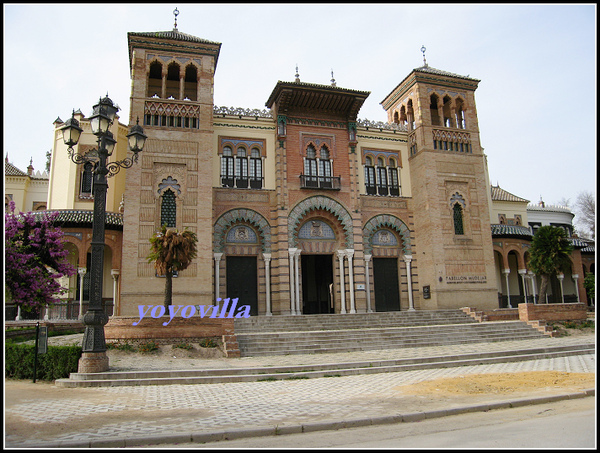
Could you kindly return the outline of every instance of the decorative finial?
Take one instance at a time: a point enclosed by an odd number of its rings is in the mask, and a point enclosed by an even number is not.
[[[333,70],[331,70],[331,74],[332,78],[331,80],[331,84],[334,88],[336,86],[336,82],[334,78]]]
[[[175,17],[174,26],[174,31],[178,30],[177,29],[177,17],[179,14],[179,12],[177,8],[176,7],[173,13]]]
[[[300,82],[300,80],[298,70],[298,66],[296,63],[296,71],[295,78],[295,82]]]
[[[423,52],[423,56],[424,66],[426,67],[428,66],[426,60],[425,55],[426,49],[427,48],[423,45],[420,50],[421,50],[422,54]]]

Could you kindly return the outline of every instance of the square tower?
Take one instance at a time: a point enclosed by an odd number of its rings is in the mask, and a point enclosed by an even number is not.
[[[120,309],[114,315],[130,316],[138,313],[137,305],[163,302],[164,279],[157,278],[153,264],[147,261],[150,246],[149,239],[163,224],[182,230],[186,228],[196,233],[198,238],[198,254],[191,266],[178,274],[174,283],[173,304],[212,304],[212,179],[213,139],[213,97],[214,75],[221,44],[202,39],[180,32],[176,28],[171,31],[146,33],[128,33],[128,40],[132,85],[130,116],[130,126],[139,121],[148,137],[139,164],[127,170],[124,209],[123,253],[121,297]]]
[[[497,308],[497,297],[491,231],[489,227],[489,210],[486,162],[480,143],[474,93],[478,85],[479,80],[435,69],[425,65],[411,72],[381,103],[387,112],[389,121],[406,125],[407,129],[414,215],[415,241],[417,246],[419,267],[418,283],[424,295],[420,309],[439,309],[472,306],[483,309]]]

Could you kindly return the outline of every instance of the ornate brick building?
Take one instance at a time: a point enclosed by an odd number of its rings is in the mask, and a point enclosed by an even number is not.
[[[221,44],[184,34],[176,28],[168,32],[128,33],[132,88],[129,124],[141,123],[148,138],[139,163],[120,175],[109,188],[110,212],[122,211],[122,233],[115,228],[114,248],[108,246],[114,279],[115,315],[132,316],[138,314],[138,304],[161,303],[165,284],[147,260],[150,236],[162,225],[193,230],[198,236],[198,256],[192,266],[176,275],[173,304],[214,304],[225,298],[239,298],[239,305],[250,305],[252,315],[336,313],[454,308],[468,305],[487,310],[502,306],[503,269],[515,268],[513,279],[526,267],[521,254],[517,266],[495,238],[519,236],[499,226],[492,208],[494,201],[487,174],[486,160],[480,142],[474,93],[479,80],[424,66],[412,70],[381,102],[389,122],[372,123],[357,116],[369,92],[335,86],[307,83],[300,80],[276,82],[271,94],[265,93],[265,109],[254,110],[214,107],[213,90]],[[71,192],[79,194],[77,203],[92,203],[81,196],[86,171],[71,165],[61,173],[70,175]],[[67,154],[57,132],[62,123],[57,120],[53,162]],[[51,210],[59,207],[49,196]],[[121,136],[126,126],[117,124]]]

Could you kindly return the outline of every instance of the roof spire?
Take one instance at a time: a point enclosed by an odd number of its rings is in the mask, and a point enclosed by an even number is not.
[[[426,67],[428,67],[428,64],[427,64],[425,56],[426,48],[423,44],[421,48],[422,49],[420,49],[423,54],[423,59],[425,68]]]
[[[331,70],[331,77],[332,75],[331,82],[331,86],[336,87],[336,82],[334,77],[333,70]]]
[[[177,17],[179,14],[179,12],[177,8],[174,9],[173,13],[175,17],[174,26],[174,30],[172,31],[177,31]]]
[[[295,78],[295,82],[300,82],[300,80],[298,70],[298,66],[296,63],[296,71]]]

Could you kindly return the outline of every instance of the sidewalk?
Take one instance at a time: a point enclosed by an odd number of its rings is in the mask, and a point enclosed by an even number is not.
[[[412,384],[447,377],[471,376],[488,373],[514,373],[538,371],[554,371],[574,373],[596,373],[595,353],[539,360],[339,377],[329,377],[308,379],[190,385],[102,387],[98,388],[59,388],[52,384],[5,380],[5,447],[48,448],[117,447],[180,442],[199,442],[229,438],[279,434],[384,423],[406,422],[470,411],[478,411],[594,395],[594,385],[548,386],[504,393],[450,394],[435,395],[413,392]],[[355,361],[368,359],[451,354],[476,350],[485,351],[501,348],[567,345],[594,342],[595,336],[584,336],[490,343],[472,345],[362,352],[349,354],[323,354],[237,359],[206,359],[193,361],[204,368],[273,366]],[[123,357],[118,364],[120,369],[157,369],[157,362],[150,357],[143,359],[131,356],[131,364]],[[186,362],[175,361],[168,364],[162,358],[166,370]]]

